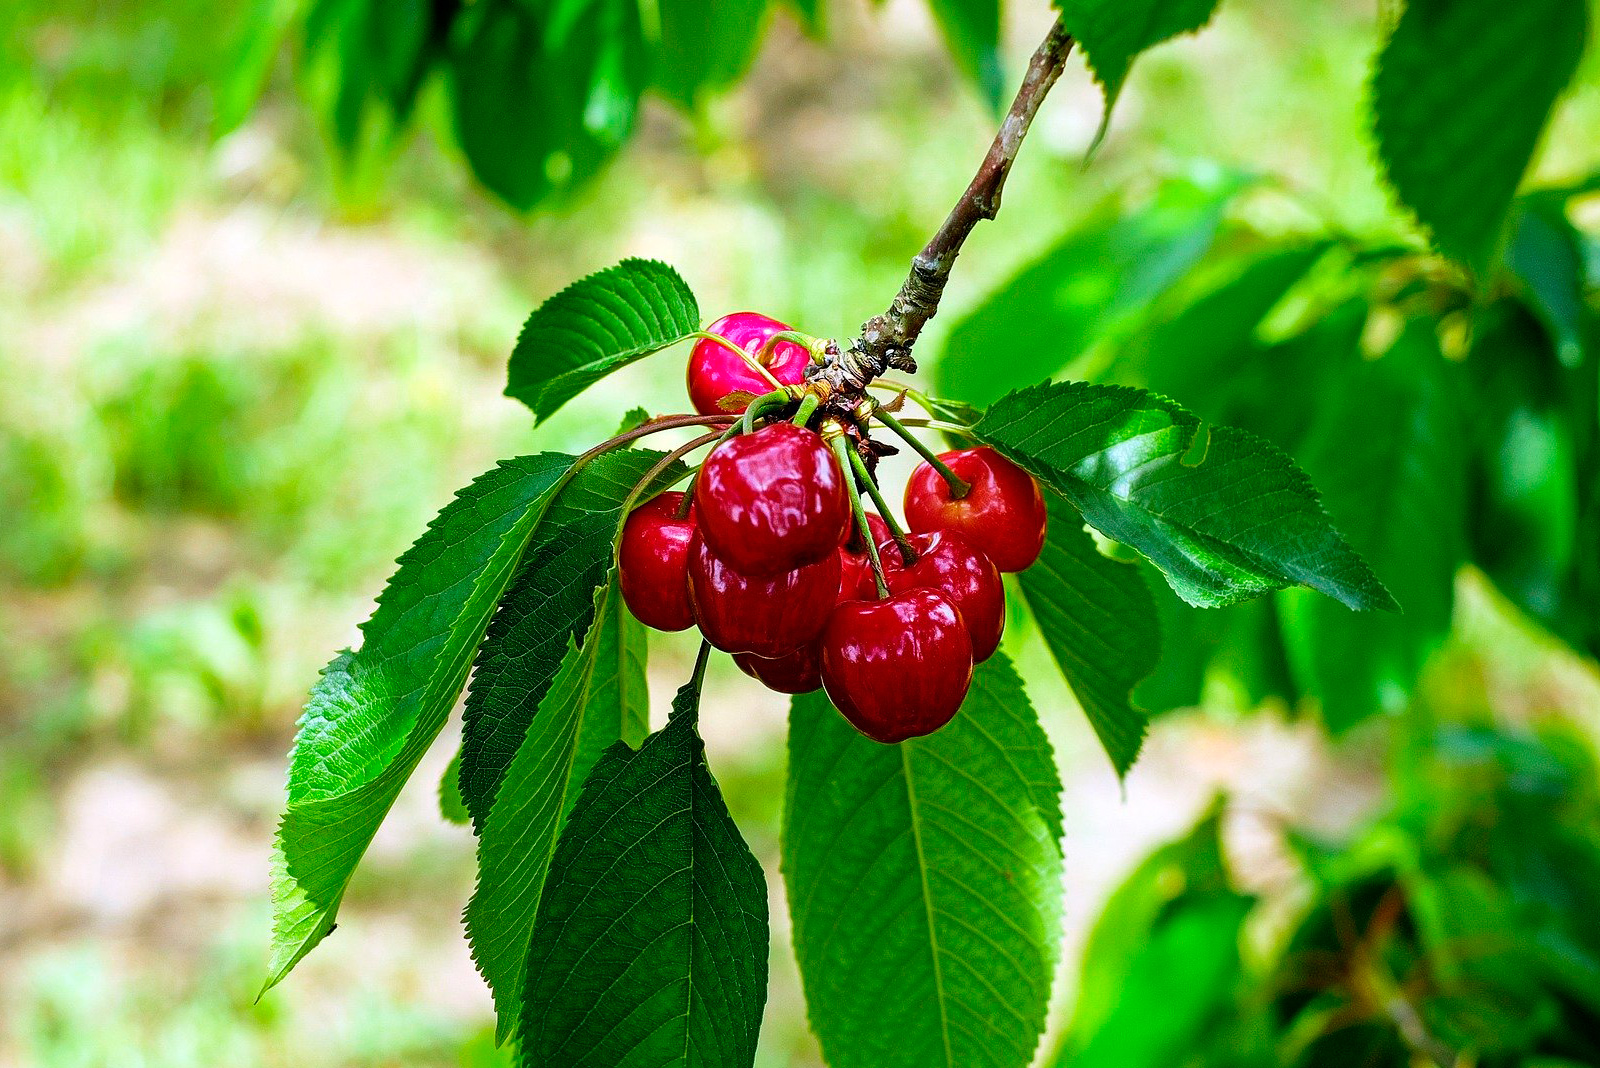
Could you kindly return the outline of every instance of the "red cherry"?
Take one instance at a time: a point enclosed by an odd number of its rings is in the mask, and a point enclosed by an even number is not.
[[[830,700],[860,732],[887,744],[932,733],[954,717],[970,686],[973,668],[971,639],[953,604],[944,594],[932,589],[913,589],[879,601],[852,601],[839,605],[831,614],[821,642],[822,680]]]
[[[774,387],[735,353],[718,342],[702,338],[692,349],[688,363],[687,389],[695,410],[704,415],[733,414],[744,412],[746,404],[724,409],[720,403],[730,394],[741,391],[757,396],[770,392]],[[705,331],[724,338],[754,357],[774,334],[791,329],[786,324],[756,312],[734,312],[717,320]],[[766,359],[767,370],[782,385],[802,382],[810,357],[806,349],[791,342],[780,342],[773,346]]]
[[[723,443],[710,454],[701,470],[694,490],[701,534],[719,558],[746,575],[760,577],[786,572],[834,555],[851,514],[843,474],[837,461],[820,436],[783,420]]]
[[[851,536],[840,550],[841,576],[840,601],[856,599],[875,599],[877,593],[869,556],[864,547],[858,552],[852,550],[851,545],[860,543],[860,538]],[[873,533],[875,545],[891,539],[892,535],[886,522],[876,513],[867,512],[868,527]],[[856,531],[853,520],[848,529]]]
[[[619,548],[619,580],[624,602],[635,617],[647,626],[664,631],[681,631],[693,625],[694,617],[687,585],[688,548],[695,529],[694,509],[683,519],[676,516],[684,495],[678,491],[661,494],[632,511],[624,525]]]
[[[1046,529],[1046,508],[1040,488],[1029,474],[991,448],[982,446],[940,454],[940,460],[972,487],[966,496],[958,500],[951,497],[948,485],[938,471],[925,462],[917,467],[907,484],[904,501],[907,522],[913,531],[952,530],[963,536],[972,547],[987,555],[1001,572],[1019,572],[1030,566],[1042,551]]]
[[[818,638],[839,595],[839,558],[837,552],[828,553],[821,561],[767,578],[750,578],[721,560],[706,543],[698,530],[688,549],[688,574],[690,595],[703,636],[715,648],[734,653],[748,653],[769,658],[781,657]]]
[[[761,682],[769,689],[785,694],[803,694],[813,692],[821,687],[820,664],[820,650],[816,642],[811,642],[786,655],[775,658],[765,658],[743,653],[734,654],[733,660],[745,673]]]
[[[909,535],[908,540],[917,556],[915,563],[908,568],[896,543],[889,541],[880,545],[880,555],[891,594],[919,588],[933,589],[945,594],[955,606],[971,638],[975,663],[981,663],[990,657],[998,646],[1005,622],[1004,592],[999,571],[988,557],[974,549],[962,536],[950,531],[935,531]]]

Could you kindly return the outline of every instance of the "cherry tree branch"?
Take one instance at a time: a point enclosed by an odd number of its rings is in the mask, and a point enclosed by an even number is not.
[[[934,316],[961,246],[979,221],[996,217],[1007,176],[1041,103],[1062,72],[1074,41],[1059,18],[1031,59],[1016,96],[974,178],[940,227],[912,262],[911,271],[887,311],[864,322],[860,335],[816,374],[835,390],[860,391],[873,379],[892,368],[914,373],[916,366],[911,350],[924,325]]]

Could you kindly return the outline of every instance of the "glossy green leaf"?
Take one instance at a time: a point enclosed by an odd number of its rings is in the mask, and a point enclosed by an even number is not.
[[[479,6],[476,19],[464,20],[460,40],[451,55],[449,88],[456,136],[476,177],[512,207],[527,210],[556,192],[573,187],[598,172],[632,132],[638,100],[649,76],[638,6],[633,0],[599,0],[586,6],[568,27],[552,27],[549,12],[539,5],[501,2]]]
[[[1410,0],[1377,61],[1371,92],[1379,160],[1398,198],[1431,234],[1441,251],[1479,270],[1487,266],[1500,240],[1503,222],[1557,98],[1575,72],[1588,33],[1588,4],[1571,0],[1526,0],[1512,5],[1493,0]]]
[[[491,624],[480,650],[464,712],[461,789],[475,826],[481,829],[495,799],[502,777],[514,758],[571,645],[589,630],[594,616],[594,598],[612,565],[614,540],[623,519],[621,506],[633,487],[662,456],[647,450],[621,450],[602,455],[583,467],[550,508]],[[655,484],[657,489],[683,476],[683,467],[675,465]]]
[[[438,790],[439,807],[441,816],[448,822],[460,825],[470,825],[470,815],[460,792],[459,779],[461,757],[459,748],[442,774]]]
[[[934,735],[886,746],[857,734],[820,693],[796,698],[792,704],[783,845],[783,866],[810,1021],[832,1068],[1022,1068],[1029,1063],[1044,1025],[1057,946],[1061,874],[1059,786],[1048,742],[1009,662],[999,654],[978,667],[971,692],[957,717]]]
[[[1414,322],[1384,357],[1352,367],[1337,394],[1325,398],[1321,417],[1300,452],[1307,470],[1323,491],[1326,508],[1399,600],[1402,614],[1360,615],[1299,590],[1280,596],[1291,660],[1304,689],[1320,697],[1324,721],[1338,732],[1375,713],[1401,711],[1426,658],[1449,631],[1456,571],[1463,557],[1465,459],[1461,449],[1466,429],[1460,417],[1460,400],[1449,379],[1429,320]]]
[[[1177,35],[1196,31],[1207,25],[1219,0],[1055,0],[1066,26],[1085,53],[1095,77],[1104,90],[1105,106],[1100,132],[1102,136],[1133,61],[1143,51]]]
[[[1048,495],[1050,514],[1046,543],[1038,562],[1017,576],[1020,588],[1042,636],[1119,775],[1125,775],[1139,754],[1147,724],[1146,713],[1132,702],[1129,692],[1154,670],[1161,657],[1161,635],[1154,602],[1135,565],[1111,559],[1101,553],[1077,513],[1054,493]]]
[[[1004,107],[1005,79],[1001,61],[1001,0],[928,0],[929,6],[943,33],[951,53],[963,71],[976,85],[985,101],[997,115]]]
[[[1209,181],[1167,182],[1149,206],[1125,215],[1119,205],[1108,206],[999,288],[974,311],[956,323],[934,369],[940,392],[983,405],[1015,387],[1029,384],[1071,367],[1097,343],[1116,338],[1150,313],[1151,305],[1213,248],[1227,203],[1249,182],[1243,176],[1228,174]]]
[[[571,643],[498,790],[478,842],[478,886],[463,916],[474,958],[494,994],[501,1041],[512,1031],[520,1013],[522,984],[532,928],[561,826],[588,775],[605,749],[619,740],[637,747],[648,732],[649,697],[645,675],[645,637],[642,626],[625,611],[614,573],[596,590],[593,622],[581,646]]]
[[[658,261],[630,259],[580,280],[544,302],[526,321],[510,358],[506,395],[521,401],[533,410],[536,421],[546,419],[580,392],[621,367],[682,340],[699,329],[699,310],[693,294],[676,270]]]
[[[1195,455],[1200,420],[1171,402],[1136,389],[1074,382],[1042,385],[1011,393],[990,407],[974,433],[1059,492],[1101,533],[1136,550],[1160,568],[1172,589],[1190,603],[1207,608],[1230,604],[1276,589],[1303,584],[1356,609],[1394,609],[1393,598],[1333,526],[1308,479],[1287,455],[1265,441],[1229,427],[1211,427],[1203,456]]]
[[[533,931],[518,1039],[522,1066],[746,1068],[752,1064],[766,993],[768,941],[767,892],[761,868],[738,833],[704,760],[704,746],[695,730],[698,680],[680,690],[667,726],[649,737],[637,752],[620,741],[600,755],[560,836]]]
[[[716,4],[698,0],[659,0],[660,40],[655,55],[655,82],[666,94],[682,104],[693,107],[705,91],[721,89],[734,83],[745,73],[760,47],[768,0],[722,0]]]
[[[362,627],[364,641],[359,651],[342,653],[327,666],[303,713],[290,763],[287,806],[278,830],[273,868],[274,932],[268,987],[276,983],[331,930],[349,878],[397,794],[445,722],[465,682],[473,653],[524,549],[574,460],[570,456],[546,453],[505,462],[464,488],[402,557],[371,618]]]

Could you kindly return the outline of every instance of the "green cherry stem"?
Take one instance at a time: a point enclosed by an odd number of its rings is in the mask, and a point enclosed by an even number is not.
[[[846,477],[845,483],[852,510],[857,526],[866,545],[872,567],[877,594],[880,600],[888,598],[889,593],[881,561],[854,477]],[[824,435],[842,468],[848,470],[854,470],[850,457],[855,450],[846,440],[842,430],[834,424],[833,433]]]
[[[917,556],[904,531],[895,519],[889,505],[860,455],[858,450],[851,448],[848,452],[857,481],[864,487],[878,509],[900,551],[904,565],[910,567],[915,564]]]
[[[821,344],[820,339],[799,331],[786,330],[775,333],[766,340],[757,353],[756,360],[764,365],[776,345],[782,342],[798,344],[812,354],[814,360]]]
[[[820,399],[814,394],[808,394],[802,398],[795,414],[792,419],[794,425],[804,428],[813,416],[820,403]]]
[[[755,428],[755,421],[767,411],[790,403],[794,398],[788,389],[781,386],[777,389],[754,399],[749,403],[743,416],[743,433],[752,433]]]
[[[689,453],[703,446],[719,440],[723,435],[716,433],[707,433],[681,446],[662,457],[631,489],[623,501],[620,512],[619,533],[638,500],[672,464],[680,460]],[[613,565],[619,563],[620,539],[614,546]],[[687,507],[679,517],[684,518],[687,514]]]
[[[971,490],[971,485],[958,476],[927,446],[923,443],[892,415],[887,412],[880,406],[875,406],[874,416],[909,445],[944,478],[949,487],[952,499],[963,499]]]
[[[752,371],[758,374],[774,387],[781,387],[781,383],[772,375],[760,358],[754,357],[744,349],[719,335],[703,331],[698,331],[688,335],[689,338],[709,340],[718,343],[738,355]],[[763,355],[767,352],[765,347],[761,350]]]
[[[699,469],[697,468],[685,489],[683,499],[674,515],[680,519],[686,518],[692,505],[694,493],[698,482]],[[713,448],[742,433],[744,428],[741,422],[736,421],[719,435],[714,437]],[[701,440],[700,444],[704,444],[705,440]],[[707,434],[707,439],[713,436]]]

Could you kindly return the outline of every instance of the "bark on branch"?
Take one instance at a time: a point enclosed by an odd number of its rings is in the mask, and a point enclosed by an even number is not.
[[[1004,184],[1023,140],[1043,100],[1060,75],[1074,42],[1059,19],[1030,60],[1023,82],[978,171],[937,232],[913,260],[910,273],[886,312],[864,322],[860,335],[815,374],[832,388],[828,391],[859,393],[867,383],[891,369],[913,372],[917,369],[911,350],[924,325],[934,316],[954,263],[965,240],[980,220],[993,219],[999,210]]]

